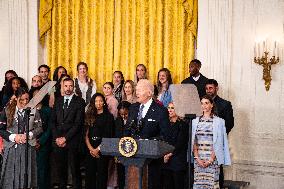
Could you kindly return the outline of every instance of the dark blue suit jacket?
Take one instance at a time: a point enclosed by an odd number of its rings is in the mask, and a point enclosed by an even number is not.
[[[216,115],[221,118],[225,120],[226,133],[229,134],[229,133],[234,126],[234,119],[232,106],[230,101],[225,100],[221,98],[218,95],[213,99],[216,106]]]
[[[167,131],[169,127],[170,123],[169,121],[168,112],[166,108],[158,104],[153,100],[153,101],[148,110],[144,118],[142,118],[142,127],[139,132],[140,137],[142,138],[153,139],[151,138],[163,139],[163,137]],[[130,106],[128,118],[126,125],[125,135],[127,136],[131,136],[132,132],[129,128],[130,124],[134,124],[136,126],[138,125],[137,120],[140,104],[141,103],[135,103]]]

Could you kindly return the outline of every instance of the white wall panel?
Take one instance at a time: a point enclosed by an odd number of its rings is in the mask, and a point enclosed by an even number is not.
[[[283,56],[284,36],[284,0],[203,0],[199,2],[199,20],[197,54],[197,58],[201,60],[203,64],[201,71],[210,78],[214,78],[220,83],[220,96],[231,101],[234,109],[235,125],[229,136],[230,142],[231,152],[234,164],[227,171],[226,176],[230,178],[251,181],[253,188],[268,188],[273,189],[284,188],[284,153],[283,149],[284,143],[284,64]],[[262,66],[253,63],[254,49],[254,42],[266,39],[273,41],[276,40],[281,44],[280,64],[271,66],[272,82],[269,92],[265,91],[264,82],[262,79]]]

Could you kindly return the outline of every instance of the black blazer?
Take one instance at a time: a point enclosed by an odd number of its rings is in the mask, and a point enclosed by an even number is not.
[[[85,103],[83,99],[82,98],[75,95],[74,95],[71,100],[67,109],[63,114],[64,97],[60,97],[56,99],[53,110],[52,109],[50,124],[52,130],[52,134],[53,142],[55,148],[60,148],[55,144],[55,139],[59,137],[65,137],[66,139],[66,148],[73,149],[77,149],[79,146],[81,142],[82,138],[82,131],[84,124],[85,107]]]
[[[158,104],[153,100],[153,101],[148,110],[144,118],[142,118],[142,127],[139,134],[141,138],[145,138],[149,139],[153,138],[162,139],[166,132],[168,128],[170,123],[169,121],[168,112],[166,108]],[[126,136],[130,136],[132,134],[130,129],[129,128],[130,124],[134,122],[137,127],[137,120],[140,104],[141,103],[135,103],[130,106],[128,118],[125,128],[125,134]]]
[[[165,141],[174,146],[175,148],[173,152],[173,155],[170,157],[169,162],[164,164],[163,168],[168,169],[175,171],[186,170],[187,168],[187,157],[188,137],[188,126],[185,122],[181,120],[177,120],[175,123],[171,123],[171,124],[165,136]]]
[[[201,99],[206,93],[205,88],[207,80],[209,79],[207,78],[200,73],[200,77],[196,82],[191,75],[190,77],[189,77],[185,79],[180,83],[183,84],[194,84],[197,88],[199,96]]]
[[[228,101],[221,98],[217,95],[214,99],[214,102],[216,106],[216,115],[221,118],[225,120],[226,133],[228,134],[234,126],[234,122],[233,111],[232,107],[231,102]]]

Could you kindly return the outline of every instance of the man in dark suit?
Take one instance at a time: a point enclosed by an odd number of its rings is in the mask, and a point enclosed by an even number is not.
[[[218,87],[218,82],[214,79],[208,79],[206,83],[206,88],[205,86],[206,92],[206,94],[210,95],[213,99],[215,106],[216,115],[221,118],[225,120],[226,133],[229,134],[229,133],[234,126],[234,122],[233,111],[232,107],[231,102],[219,97],[217,93],[219,88]],[[223,188],[224,180],[224,175],[223,168],[224,167],[220,166],[220,175],[219,180],[220,188]]]
[[[81,133],[84,123],[84,114],[85,104],[84,100],[80,97],[76,96],[73,92],[74,88],[74,82],[71,78],[66,78],[63,82],[64,93],[64,97],[58,98],[55,103],[52,113],[51,118],[51,124],[53,140],[53,149],[55,165],[56,165],[55,169],[58,174],[60,183],[59,184],[59,188],[66,188],[68,173],[68,166],[70,167],[70,171],[72,176],[72,183],[74,189],[81,189],[80,168],[80,164],[78,156],[78,151],[80,143],[82,138]]]
[[[162,139],[166,132],[166,131],[170,124],[167,109],[162,106],[158,105],[152,98],[154,91],[154,87],[149,80],[141,79],[137,84],[136,90],[137,100],[138,103],[136,103],[130,106],[128,118],[126,125],[127,130],[125,131],[128,136],[130,135],[141,138],[147,139],[151,139],[155,138]],[[148,189],[161,189],[161,167],[162,159],[154,160],[148,165]],[[133,129],[129,129],[133,123],[138,128],[135,132]]]
[[[195,59],[190,62],[189,67],[190,77],[187,78],[182,81],[181,84],[194,84],[197,88],[200,99],[202,97],[206,94],[205,90],[205,86],[208,79],[200,73],[200,69],[202,64],[201,63],[198,59]]]

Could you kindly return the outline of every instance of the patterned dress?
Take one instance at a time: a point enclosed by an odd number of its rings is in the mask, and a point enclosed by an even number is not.
[[[213,149],[213,118],[206,119],[202,117],[201,116],[199,123],[198,122],[195,138],[195,144],[197,144],[198,148],[198,155],[201,160],[209,161],[211,153]],[[212,164],[205,168],[199,166],[196,160],[194,160],[194,182],[193,189],[219,189],[219,180],[220,168],[218,164],[216,158],[215,160]]]

